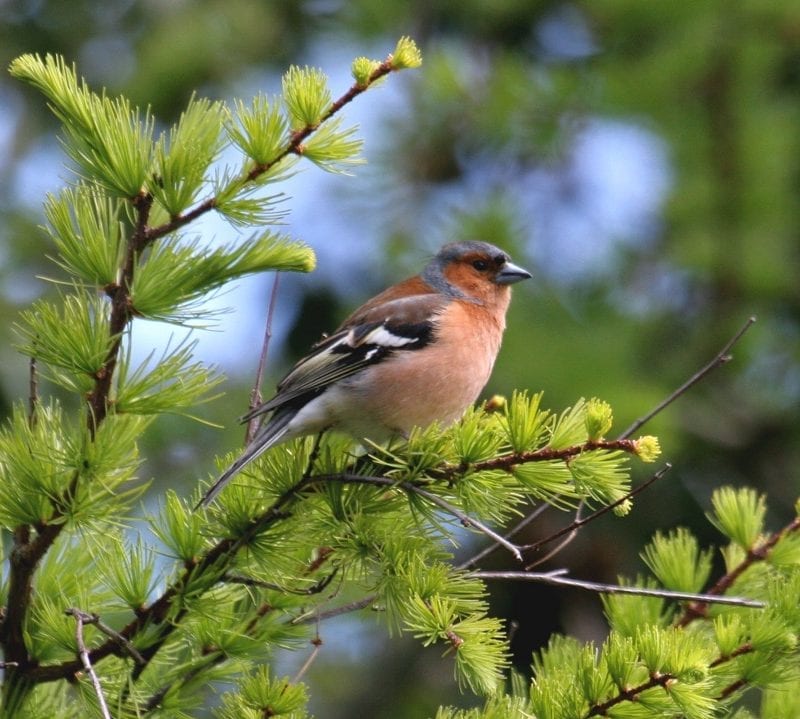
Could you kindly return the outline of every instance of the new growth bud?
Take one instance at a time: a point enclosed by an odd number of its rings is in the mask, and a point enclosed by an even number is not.
[[[607,403],[596,398],[592,398],[586,404],[585,425],[589,441],[600,441],[610,430],[613,423],[613,415],[611,406]]]

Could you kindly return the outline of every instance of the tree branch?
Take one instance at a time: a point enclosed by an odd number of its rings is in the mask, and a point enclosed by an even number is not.
[[[661,479],[673,467],[668,462],[663,468],[654,474],[646,481],[632,489],[623,496],[611,504],[605,505],[586,517],[577,517],[573,522],[552,534],[534,543],[522,546],[521,550],[525,552],[535,552],[545,545],[565,535],[572,535],[580,528],[628,501],[642,492],[655,482]]]
[[[731,360],[730,351],[756,321],[756,317],[750,317],[730,340],[726,343],[712,360],[694,374],[666,398],[644,416],[638,419],[620,434],[616,441],[627,440],[644,425],[713,371]],[[559,552],[577,536],[578,529],[635,496],[661,477],[672,467],[668,464],[660,472],[616,502],[603,508],[584,518],[580,517],[578,512],[574,521],[565,527],[551,535],[540,540],[533,544],[522,547],[523,551],[529,552],[536,551],[545,545],[565,535],[566,539],[544,557],[525,567],[529,569],[538,565]],[[523,526],[528,523],[524,520],[519,524]],[[490,553],[496,547],[491,547],[487,549]],[[517,531],[516,527],[511,534]]]
[[[31,540],[29,532],[16,532],[10,558],[8,611],[0,629],[0,639],[6,659],[17,663],[17,668],[8,674],[4,683],[4,692],[12,692],[17,681],[27,675],[30,665],[23,633],[23,627],[31,593],[33,577],[39,562],[66,526],[66,511],[75,494],[81,473],[75,471],[63,496],[53,499],[54,509],[52,515],[36,527],[36,536]],[[144,241],[152,199],[150,195],[142,194],[132,201],[137,214],[136,223],[127,244],[126,254],[117,285],[107,290],[111,298],[111,310],[109,322],[109,331],[112,342],[101,368],[96,374],[94,386],[87,398],[89,410],[87,419],[90,436],[94,437],[99,426],[106,417],[113,376],[117,363],[123,332],[131,317],[130,292],[136,258]]]
[[[543,462],[557,460],[566,461],[585,452],[596,451],[620,451],[632,454],[637,454],[636,440],[626,439],[606,440],[588,441],[584,443],[556,449],[548,446],[532,451],[511,453],[465,466],[458,464],[452,464],[444,463],[440,469],[433,469],[427,473],[432,479],[449,480],[456,476],[464,474],[467,469],[474,472],[490,470],[501,470],[510,471],[517,465],[535,462]]]
[[[529,581],[558,586],[567,586],[604,594],[626,594],[640,596],[650,596],[681,601],[697,601],[755,608],[762,608],[766,606],[764,602],[745,598],[681,592],[663,589],[616,585],[573,579],[566,576],[567,569],[560,569],[549,572],[541,573],[522,571],[476,571],[471,574],[477,578],[487,580]]]
[[[754,564],[767,559],[770,553],[780,540],[787,536],[800,531],[800,515],[788,524],[748,550],[747,554],[740,564],[722,576],[718,580],[707,592],[708,596],[717,597],[724,594],[746,570]],[[703,618],[707,616],[708,605],[709,601],[704,599],[695,601],[687,606],[684,613],[675,624],[682,627],[699,618]]]
[[[328,575],[324,577],[309,587],[304,589],[294,589],[249,577],[230,574],[225,574],[221,581],[233,584],[239,584],[243,586],[249,586],[273,590],[301,596],[309,596],[318,594],[325,590],[330,584],[337,572],[335,570]]]
[[[542,503],[517,523],[514,527],[504,534],[504,537],[509,540],[536,519],[548,509],[550,505]],[[466,569],[472,567],[477,567],[477,563],[491,554],[501,546],[498,542],[494,542],[462,562],[456,567],[459,569]],[[524,546],[520,546],[520,550],[524,551]]]
[[[131,290],[137,257],[144,250],[147,234],[147,225],[153,201],[152,195],[142,193],[132,202],[136,212],[136,222],[135,227],[127,243],[126,252],[117,283],[107,287],[106,291],[111,300],[111,312],[109,322],[109,332],[112,342],[101,367],[96,374],[94,386],[87,399],[89,408],[88,427],[92,438],[107,414],[109,398],[122,340],[123,333],[132,317]]]
[[[628,438],[648,422],[699,382],[716,369],[729,362],[732,358],[730,351],[756,321],[755,317],[751,316],[734,335],[722,348],[712,360],[694,374],[648,413],[635,421],[618,437],[622,439]]]
[[[291,620],[290,625],[300,625],[324,620],[361,610],[375,603],[378,598],[378,594],[372,594],[362,598],[322,612],[310,611],[298,616]]]
[[[286,146],[269,162],[255,164],[242,179],[246,183],[253,182],[291,155],[303,155],[303,142],[323,124],[336,114],[346,105],[368,89],[376,81],[392,72],[394,68],[391,57],[379,64],[371,74],[368,82],[363,85],[355,83],[340,97],[331,104],[318,123],[314,125],[308,125],[301,129],[292,133]],[[216,197],[210,197],[200,203],[192,209],[159,226],[149,228],[146,233],[146,245],[188,224],[216,207],[218,202]]]
[[[593,706],[585,716],[585,719],[596,716],[607,716],[610,709],[624,702],[635,702],[641,693],[648,690],[659,686],[665,689],[669,682],[674,681],[674,676],[670,674],[653,673],[648,681],[629,689],[620,690],[618,694],[604,703]]]

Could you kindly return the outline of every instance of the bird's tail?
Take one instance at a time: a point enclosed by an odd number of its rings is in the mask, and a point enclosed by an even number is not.
[[[234,476],[248,464],[256,459],[267,450],[284,440],[289,423],[296,413],[296,409],[282,412],[279,410],[262,426],[240,456],[221,474],[195,507],[196,510],[211,503]]]

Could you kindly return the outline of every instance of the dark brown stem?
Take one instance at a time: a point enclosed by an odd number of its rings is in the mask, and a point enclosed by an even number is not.
[[[589,712],[585,715],[585,719],[597,716],[607,716],[610,709],[624,702],[634,702],[643,692],[658,686],[662,687],[666,687],[668,683],[675,678],[669,674],[658,674],[654,673],[649,680],[633,688],[620,690],[618,694],[605,702],[592,707]]]
[[[709,668],[714,668],[728,662],[737,657],[746,654],[750,653],[755,650],[753,646],[750,642],[746,642],[738,647],[729,654],[721,656],[716,659],[709,664]]]
[[[374,70],[367,83],[362,85],[354,84],[339,98],[331,104],[318,123],[306,126],[299,130],[292,132],[288,143],[272,160],[262,163],[256,163],[241,180],[244,184],[252,183],[288,157],[294,155],[303,155],[303,142],[324,123],[336,114],[345,106],[366,90],[377,80],[392,72],[394,68],[391,59],[387,59]],[[205,200],[189,211],[173,218],[168,222],[156,227],[149,228],[146,234],[146,242],[149,243],[188,224],[216,207],[218,203],[216,196]]]
[[[772,550],[781,539],[800,530],[800,517],[796,517],[793,521],[750,549],[743,560],[729,572],[720,577],[714,585],[707,590],[706,594],[717,596],[726,593],[739,577],[750,567],[757,562],[764,561],[769,555]],[[686,626],[696,619],[707,617],[708,603],[704,602],[692,602],[686,608],[683,615],[677,620],[676,625],[680,627]]]
[[[228,583],[274,590],[296,595],[307,596],[318,594],[325,590],[336,575],[335,569],[332,573],[324,577],[313,585],[303,589],[295,589],[287,588],[283,586],[249,577],[231,574],[227,574],[220,580]]]
[[[104,361],[95,376],[95,384],[87,399],[89,410],[87,421],[92,438],[107,414],[114,373],[117,365],[123,334],[133,314],[130,294],[137,258],[144,249],[147,241],[147,225],[153,201],[152,195],[144,193],[134,199],[133,204],[137,214],[137,221],[133,232],[128,242],[124,260],[117,283],[105,288],[111,300],[111,311],[109,321],[109,332],[112,342]]]
[[[441,469],[430,470],[429,476],[438,480],[449,480],[459,475],[463,475],[466,470],[476,471],[495,470],[511,471],[515,467],[522,464],[558,460],[566,461],[585,452],[602,450],[609,451],[621,451],[633,454],[637,452],[636,441],[628,439],[589,441],[582,444],[556,449],[551,447],[546,447],[533,451],[513,453],[475,463],[466,467],[459,464],[444,464]]]
[[[717,698],[717,701],[723,701],[729,698],[731,695],[747,686],[749,682],[744,678],[740,678],[723,689],[723,690]]]
[[[198,559],[187,561],[180,577],[157,599],[147,607],[139,610],[131,621],[118,632],[119,637],[130,643],[146,627],[160,626],[161,630],[145,651],[141,652],[144,662],[133,669],[137,677],[163,645],[172,632],[178,627],[184,615],[182,610],[170,617],[176,602],[193,578],[208,572],[218,573],[218,581],[222,581],[226,570],[237,551],[248,543],[254,536],[284,515],[285,507],[310,487],[313,481],[303,480],[283,494],[264,512],[253,520],[248,528],[237,539],[229,538],[221,540]],[[35,683],[53,681],[69,677],[81,668],[80,661],[72,661],[35,667],[29,671],[30,681]],[[122,652],[117,637],[107,640],[89,653],[93,664],[110,655],[118,655]]]
[[[30,599],[34,574],[39,563],[66,525],[66,513],[77,488],[81,473],[76,471],[63,495],[55,499],[53,514],[36,528],[32,539],[30,529],[18,528],[10,555],[10,569],[7,612],[0,629],[0,640],[6,659],[16,663],[17,667],[5,675],[4,688],[7,698],[19,683],[39,681],[33,676],[40,668],[35,666],[28,655],[23,634],[23,627]],[[152,200],[151,196],[143,193],[132,201],[137,213],[136,224],[128,241],[127,249],[118,284],[107,290],[111,298],[109,330],[112,341],[109,351],[95,378],[95,384],[87,399],[89,409],[87,422],[90,434],[93,438],[99,426],[106,417],[113,376],[117,364],[122,334],[131,317],[130,292],[136,259],[143,245]],[[79,671],[82,666],[79,661],[73,671]]]

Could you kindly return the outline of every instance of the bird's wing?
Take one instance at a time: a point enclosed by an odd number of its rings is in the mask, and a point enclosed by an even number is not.
[[[357,312],[332,336],[315,345],[311,353],[298,362],[278,385],[277,394],[243,417],[243,422],[302,398],[304,403],[322,392],[332,384],[348,377],[370,365],[380,362],[398,351],[416,351],[433,341],[435,317],[449,301],[440,294],[429,293],[396,299],[371,307],[363,312]]]

